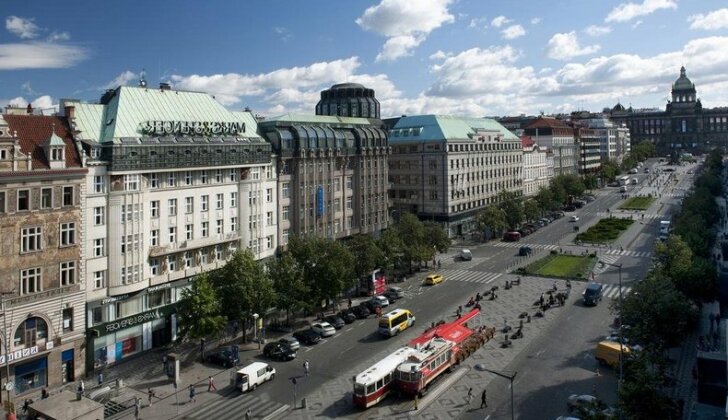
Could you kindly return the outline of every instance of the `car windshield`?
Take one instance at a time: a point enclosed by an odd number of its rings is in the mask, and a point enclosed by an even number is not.
[[[588,288],[585,291],[585,295],[588,296],[593,296],[598,294],[598,289]]]

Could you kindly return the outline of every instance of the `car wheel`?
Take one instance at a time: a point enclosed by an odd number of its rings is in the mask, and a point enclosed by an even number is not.
[[[276,374],[271,374],[268,380],[268,381],[272,381],[274,379],[275,375]]]
[[[253,384],[251,388],[251,391],[255,391],[257,388],[257,384]]]

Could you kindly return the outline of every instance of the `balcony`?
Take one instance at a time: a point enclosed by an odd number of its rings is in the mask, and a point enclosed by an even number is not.
[[[232,232],[227,234],[217,235],[212,235],[206,238],[194,239],[171,244],[164,246],[151,247],[149,251],[149,257],[156,257],[170,254],[182,251],[191,250],[233,241],[240,240],[240,232]]]

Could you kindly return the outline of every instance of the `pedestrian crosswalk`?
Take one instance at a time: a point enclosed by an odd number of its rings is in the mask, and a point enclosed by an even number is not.
[[[559,249],[559,245],[551,244],[535,244],[515,242],[499,242],[492,244],[497,247],[514,248],[529,247],[535,249],[546,249],[548,250]]]
[[[649,251],[635,251],[629,250],[609,249],[611,250],[604,251],[602,255],[619,256],[626,256],[646,258],[650,257],[653,254]]]
[[[488,284],[502,276],[504,273],[482,272],[466,270],[455,269],[453,270],[448,270],[445,274],[444,272],[445,281],[459,281],[464,282]]]
[[[598,260],[608,263],[603,265],[598,263],[595,266],[592,270],[594,274],[600,274],[612,268],[609,264],[615,264],[620,257],[620,255],[614,255],[609,254],[605,255],[601,255]]]
[[[610,298],[612,299],[619,298],[619,286],[612,284],[604,284],[602,294],[604,298]],[[622,298],[626,297],[631,291],[631,286],[622,286]]]
[[[239,390],[231,386],[229,386],[220,392],[222,397],[201,405],[178,418],[189,420],[205,420],[209,419],[230,420],[244,418],[244,414],[250,409],[252,418],[282,418],[290,406],[277,402],[268,400],[264,400],[252,394],[241,394]]]
[[[611,216],[618,217],[629,217],[634,214],[628,211],[623,213],[621,210],[617,210],[608,213],[606,212],[598,212],[597,216],[602,218]],[[662,220],[669,219],[669,215],[657,213],[644,213],[644,220],[651,219],[657,219]],[[638,219],[642,219],[642,213],[640,213],[633,218]]]

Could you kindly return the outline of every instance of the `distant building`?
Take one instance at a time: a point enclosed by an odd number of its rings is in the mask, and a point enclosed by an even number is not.
[[[615,123],[620,124],[624,123],[629,128],[632,142],[649,141],[656,146],[658,154],[663,155],[668,154],[677,155],[684,152],[694,152],[701,153],[716,147],[728,147],[728,107],[705,109],[698,98],[695,86],[687,76],[685,68],[681,66],[679,78],[673,83],[671,93],[672,100],[667,103],[664,111],[658,110],[636,110],[631,107],[626,108],[619,103],[610,110],[610,117]]]
[[[539,146],[529,136],[520,136],[521,144],[523,148],[523,196],[532,196],[537,194],[540,189],[548,187],[550,181],[553,177],[553,155],[546,151],[546,149]]]
[[[322,91],[320,100],[317,104],[315,110],[317,115],[321,115],[380,119],[380,102],[376,99],[374,90],[365,87],[360,84],[354,83],[343,83],[334,85],[330,88]]]
[[[528,136],[538,145],[553,154],[554,164],[554,176],[577,173],[577,165],[579,162],[579,148],[576,142],[573,128],[558,119],[550,117],[540,117],[532,121],[524,128],[524,134]]]
[[[390,196],[394,210],[416,214],[420,219],[436,221],[446,226],[450,236],[461,235],[475,229],[477,215],[488,204],[497,203],[497,194],[504,190],[522,194],[523,164],[523,152],[520,139],[494,120],[437,115],[404,116],[403,117],[385,121],[390,129],[389,140],[392,150],[389,165],[391,187]]]
[[[512,116],[498,117],[494,119],[514,134],[520,138],[524,134],[524,130],[527,125],[534,120],[535,120],[539,117],[533,116],[527,116],[524,114],[517,116]]]
[[[578,173],[583,175],[597,173],[601,168],[600,139],[595,129],[575,125],[574,130],[575,137],[579,148],[578,169]]]

